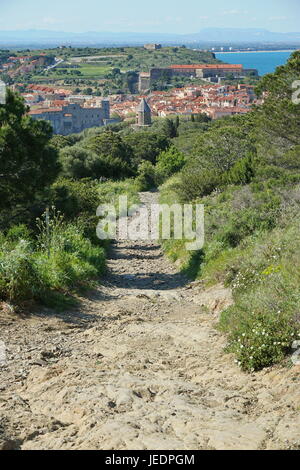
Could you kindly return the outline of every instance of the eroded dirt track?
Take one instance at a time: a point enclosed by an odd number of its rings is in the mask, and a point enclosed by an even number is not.
[[[153,242],[119,242],[113,246],[108,272],[104,284],[87,299],[82,299],[81,307],[65,314],[44,311],[25,319],[17,319],[6,311],[0,315],[1,337],[6,343],[8,356],[7,366],[0,369],[0,448],[43,449],[193,449],[279,449],[300,448],[300,423],[299,368],[286,369],[277,367],[252,375],[242,373],[229,355],[224,354],[225,338],[215,329],[219,311],[231,302],[230,292],[219,285],[205,292],[200,283],[189,283],[164,257],[159,246]],[[141,194],[143,202],[147,205],[156,199],[154,194]]]

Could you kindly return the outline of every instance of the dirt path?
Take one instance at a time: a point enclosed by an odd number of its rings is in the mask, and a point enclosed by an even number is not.
[[[159,244],[148,242],[118,242],[113,248],[105,284],[87,300],[83,300],[83,308],[61,315],[46,310],[22,321],[5,312],[0,318],[1,336],[7,345],[8,365],[0,370],[0,448],[43,449],[193,449],[281,449],[300,448],[300,423],[299,368],[284,369],[277,367],[253,375],[243,374],[235,364],[232,357],[224,354],[225,339],[215,328],[220,310],[231,302],[230,292],[221,286],[205,291],[198,282],[190,284],[163,256]],[[156,196],[146,193],[141,196],[144,203],[149,204]]]

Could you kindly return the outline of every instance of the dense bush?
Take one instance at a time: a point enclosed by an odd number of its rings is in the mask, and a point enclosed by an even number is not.
[[[27,110],[22,98],[8,90],[6,104],[0,106],[0,191],[1,195],[0,202],[0,229],[5,230],[10,226],[20,222],[26,222],[35,216],[35,207],[43,196],[44,192],[56,178],[60,169],[57,151],[50,144],[52,133],[51,125],[44,121],[34,121],[26,114]]]
[[[247,133],[240,127],[236,127],[224,125],[221,127],[214,127],[199,137],[193,149],[192,158],[190,162],[192,172],[195,166],[207,169],[216,169],[222,172],[230,170],[237,161],[248,156],[250,151],[253,150],[251,143],[247,137]]]
[[[105,265],[104,249],[99,246],[94,246],[89,240],[84,237],[80,224],[66,224],[62,217],[55,214],[50,220],[49,229],[43,217],[38,221],[39,235],[37,240],[16,239],[17,229],[13,230],[15,235],[11,238],[11,233],[6,237],[2,236],[2,241],[0,251],[0,299],[20,304],[26,300],[38,300],[46,303],[52,291],[68,292],[81,284],[96,278],[103,272]],[[23,235],[20,227],[19,234]]]
[[[255,148],[247,135],[246,129],[243,129],[238,120],[239,127],[235,128],[233,125],[229,125],[226,119],[221,127],[220,123],[214,125],[208,130],[202,134],[198,138],[193,148],[182,173],[179,191],[183,200],[191,200],[211,194],[217,188],[221,188],[225,185],[230,184],[245,184],[251,181],[254,175]],[[249,118],[245,118],[247,123]]]
[[[76,219],[83,214],[87,214],[91,215],[95,213],[98,205],[99,205],[99,198],[98,191],[99,183],[89,179],[73,180],[63,178],[56,181],[51,188],[51,203],[64,215],[67,220],[71,220]]]
[[[241,159],[237,161],[229,171],[224,174],[222,179],[225,184],[236,184],[236,185],[240,184],[244,185],[250,183],[253,178],[255,174],[255,165],[254,160],[251,155]]]
[[[167,150],[160,153],[157,159],[156,169],[157,181],[162,182],[176,173],[182,169],[184,165],[186,160],[184,154],[178,150],[174,145]]]
[[[104,146],[100,152],[101,145],[100,138],[93,138],[71,147],[65,147],[60,153],[60,159],[62,167],[62,173],[64,177],[77,179],[84,178],[91,178],[95,179],[104,178],[120,179],[125,177],[132,176],[134,172],[127,160],[126,153],[124,158],[116,155],[122,152],[122,148],[120,152],[113,149],[107,150],[107,152],[111,151],[111,153],[104,153],[105,149]]]
[[[192,150],[190,142],[186,165],[180,175],[163,185],[161,193],[161,201],[172,203],[179,201],[200,202],[205,205],[206,243],[201,251],[189,254],[185,248],[185,241],[171,240],[164,242],[164,248],[171,258],[181,263],[182,269],[193,278],[202,278],[207,285],[221,281],[232,288],[235,304],[221,314],[220,328],[228,335],[228,350],[236,355],[237,361],[244,370],[255,371],[283,360],[291,350],[292,341],[300,338],[300,263],[299,212],[300,206],[299,179],[299,126],[300,106],[291,102],[292,84],[300,74],[300,52],[293,54],[287,65],[279,68],[274,74],[263,78],[260,87],[261,91],[267,91],[264,104],[248,115],[219,120],[202,129],[198,138],[192,137],[194,144]],[[179,128],[179,137],[175,141],[184,140],[185,132],[182,124]],[[188,141],[191,133],[186,132]]]
[[[156,169],[154,165],[150,162],[149,161],[145,161],[141,163],[140,164],[138,168],[138,175],[136,179],[137,184],[141,192],[142,191],[146,191],[152,189],[156,186]]]
[[[105,204],[105,203],[112,204],[118,209],[119,196],[127,196],[128,204],[129,206],[139,204],[140,202],[138,195],[140,188],[136,180],[132,179],[127,179],[119,182],[107,181],[100,184],[97,188],[98,196],[99,194],[100,203]]]
[[[40,278],[37,265],[32,255],[32,247],[29,241],[21,240],[12,248],[9,244],[3,243],[1,244],[0,255],[0,296],[1,300],[7,300],[13,302],[18,302],[34,298],[34,297],[38,296],[43,289],[43,282]]]
[[[221,322],[221,327],[224,332],[228,333],[229,344],[227,350],[234,353],[240,366],[247,371],[256,371],[274,364],[283,360],[287,353],[290,352],[293,341],[300,338],[300,324],[296,322],[294,318],[286,314],[284,302],[284,297],[290,293],[282,290],[282,301],[278,303],[284,310],[276,310],[275,306],[275,302],[267,302],[273,294],[273,289],[262,288],[244,297],[238,301],[236,305],[223,312]],[[260,300],[259,304],[256,300]]]
[[[125,162],[130,163],[132,156],[132,150],[130,146],[124,141],[119,133],[115,133],[111,131],[107,131],[95,137],[90,137],[86,139],[82,142],[83,147],[88,149],[94,152],[99,156],[110,157],[113,159],[118,159]]]
[[[72,145],[72,139],[65,136],[59,135],[54,135],[51,139],[49,144],[57,150],[59,150],[69,146]]]
[[[194,122],[183,120],[181,120],[179,126],[177,130],[178,134],[177,138],[173,139],[174,144],[178,149],[186,154],[191,154],[194,147],[201,134],[207,131],[212,125],[212,123]]]
[[[140,130],[138,131],[132,132],[124,137],[125,142],[131,147],[133,153],[132,160],[133,165],[136,167],[144,160],[150,161],[153,164],[155,164],[158,156],[160,153],[168,148],[170,144],[168,137],[163,133],[156,132],[149,130]]]
[[[299,255],[300,251],[299,223],[292,222],[289,226],[275,229],[270,236],[263,235],[247,253],[239,256],[227,266],[227,277],[226,282],[232,287],[235,299],[235,305],[223,312],[220,325],[223,331],[229,333],[229,350],[235,353],[240,364],[245,370],[256,370],[282,360],[291,347],[293,341],[300,338],[300,291],[299,286],[300,259]]]
[[[51,205],[53,206],[64,215],[65,220],[69,222],[75,221],[80,222],[84,235],[92,241],[96,241],[95,236],[96,238],[95,228],[97,224],[96,210],[100,202],[98,191],[99,183],[91,179],[71,180],[64,178],[65,179],[60,179],[52,185],[50,195],[49,197]]]
[[[100,167],[101,160],[97,162],[98,159],[97,155],[93,152],[89,150],[83,148],[77,145],[63,148],[60,153],[60,159],[62,167],[62,173],[65,177],[78,179],[83,178],[92,177],[96,178],[100,176],[95,174],[97,163]]]
[[[213,169],[204,169],[200,167],[194,167],[192,168],[187,166],[183,171],[180,176],[180,181],[178,185],[178,191],[180,195],[180,199],[185,202],[200,198],[210,194],[220,185],[221,181],[221,174],[217,170]]]

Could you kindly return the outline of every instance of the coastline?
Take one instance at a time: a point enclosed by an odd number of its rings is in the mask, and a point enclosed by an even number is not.
[[[294,52],[300,49],[293,49],[291,50],[267,50],[249,51],[232,51],[220,52],[212,51],[216,54],[242,54],[259,53],[270,53],[289,52]]]

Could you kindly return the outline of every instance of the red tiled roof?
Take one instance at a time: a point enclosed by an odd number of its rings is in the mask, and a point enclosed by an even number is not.
[[[54,100],[50,102],[55,106],[53,107],[65,106],[66,104],[67,103],[63,100]]]
[[[237,69],[241,69],[244,67],[240,64],[196,64],[192,65],[175,65],[169,66],[169,68],[174,69],[221,69],[219,70],[226,69],[233,69],[233,70]]]
[[[32,110],[28,113],[29,115],[36,114],[42,114],[50,112],[55,112],[62,111],[62,108],[60,107],[56,107],[58,108],[43,108]]]

